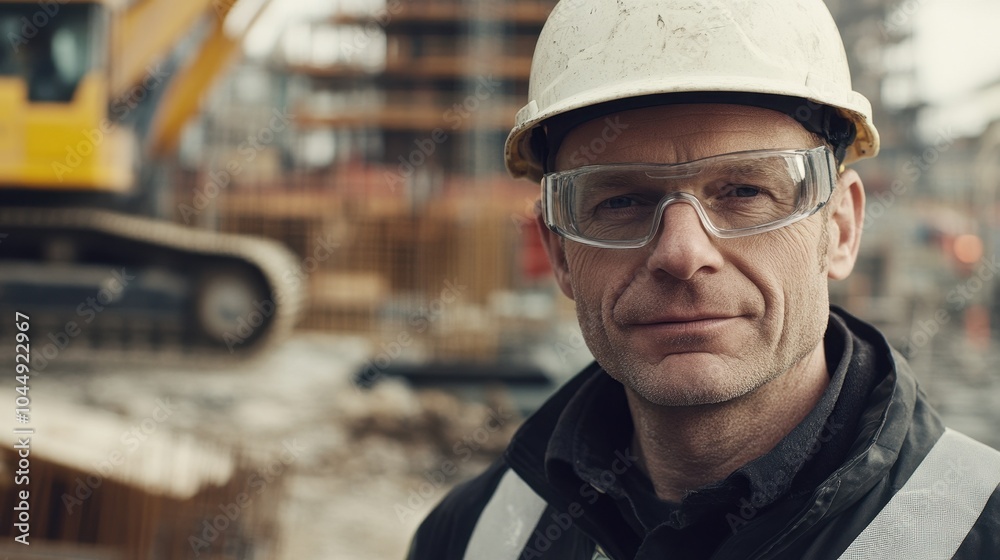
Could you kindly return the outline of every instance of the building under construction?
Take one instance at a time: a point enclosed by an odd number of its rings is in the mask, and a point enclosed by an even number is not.
[[[194,156],[181,199],[208,187],[235,161],[246,166],[211,207],[190,219],[226,231],[261,235],[281,240],[303,257],[302,267],[286,276],[290,282],[307,284],[311,299],[301,327],[367,334],[377,343],[393,348],[391,359],[493,362],[511,357],[553,325],[555,299],[545,281],[547,266],[531,219],[537,186],[510,180],[503,168],[502,147],[516,111],[526,97],[529,68],[535,40],[554,2],[393,1],[372,12],[343,13],[291,27],[263,64],[244,64],[218,94],[197,132],[201,149]],[[290,122],[279,131],[268,125],[275,116],[261,106],[277,101]],[[252,83],[270,83],[271,90],[249,97],[244,90]]]

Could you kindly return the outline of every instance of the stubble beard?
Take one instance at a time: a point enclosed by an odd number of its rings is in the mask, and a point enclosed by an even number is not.
[[[772,325],[770,329],[776,329],[787,335],[774,340],[767,336],[768,329],[758,323],[752,339],[740,345],[740,356],[714,355],[696,376],[690,371],[670,371],[663,362],[651,363],[645,362],[624,337],[612,337],[599,310],[595,311],[578,302],[578,316],[581,330],[588,347],[596,360],[608,374],[643,399],[654,405],[673,407],[682,407],[717,404],[736,399],[753,392],[789,371],[808,357],[822,341],[828,314],[824,311],[799,308],[786,318],[802,327],[795,333],[789,333],[788,325]],[[698,337],[688,337],[694,340],[679,338],[674,340],[681,346],[697,342]],[[684,380],[698,379],[706,382],[700,385],[686,384]],[[821,293],[805,301],[820,301]],[[790,339],[785,338],[790,334],[800,335]]]

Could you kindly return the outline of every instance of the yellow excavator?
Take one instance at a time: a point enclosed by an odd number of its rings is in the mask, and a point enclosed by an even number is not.
[[[175,151],[184,124],[196,113],[202,96],[239,50],[241,36],[260,14],[267,0],[37,0],[29,2],[0,1],[0,218],[0,333],[12,348],[15,311],[31,318],[32,357],[37,368],[62,359],[207,358],[250,354],[289,333],[301,312],[303,295],[281,279],[295,264],[295,255],[276,242],[185,227],[162,218],[164,185],[161,161]]]

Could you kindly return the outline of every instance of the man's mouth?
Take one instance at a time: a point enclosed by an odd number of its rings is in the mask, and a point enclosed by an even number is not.
[[[642,326],[668,324],[690,324],[719,322],[736,318],[734,315],[723,313],[702,313],[698,314],[682,315],[679,314],[665,315],[633,322],[632,325],[637,326]]]
[[[631,323],[628,328],[644,331],[649,331],[667,335],[699,335],[708,334],[715,330],[728,326],[739,317],[728,314],[716,314],[677,315],[660,316]]]

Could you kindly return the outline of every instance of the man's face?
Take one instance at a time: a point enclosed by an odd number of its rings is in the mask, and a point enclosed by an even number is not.
[[[846,276],[841,257],[844,233],[834,216],[842,193],[834,192],[832,212],[821,212],[785,228],[746,237],[719,240],[706,231],[690,203],[676,203],[666,207],[659,235],[645,247],[634,249],[607,249],[591,247],[544,234],[561,288],[575,301],[583,334],[593,355],[608,373],[651,403],[673,406],[719,403],[745,395],[784,373],[812,353],[820,352],[828,317],[827,276]],[[746,150],[812,148],[819,143],[790,117],[768,110],[736,105],[676,105],[634,110],[611,115],[625,125],[624,131],[600,153],[588,152],[589,164],[624,163],[677,163]],[[607,123],[603,117],[574,128],[565,138],[556,156],[557,171],[579,166],[579,151],[600,136]],[[830,271],[831,250],[838,261],[835,273]]]

